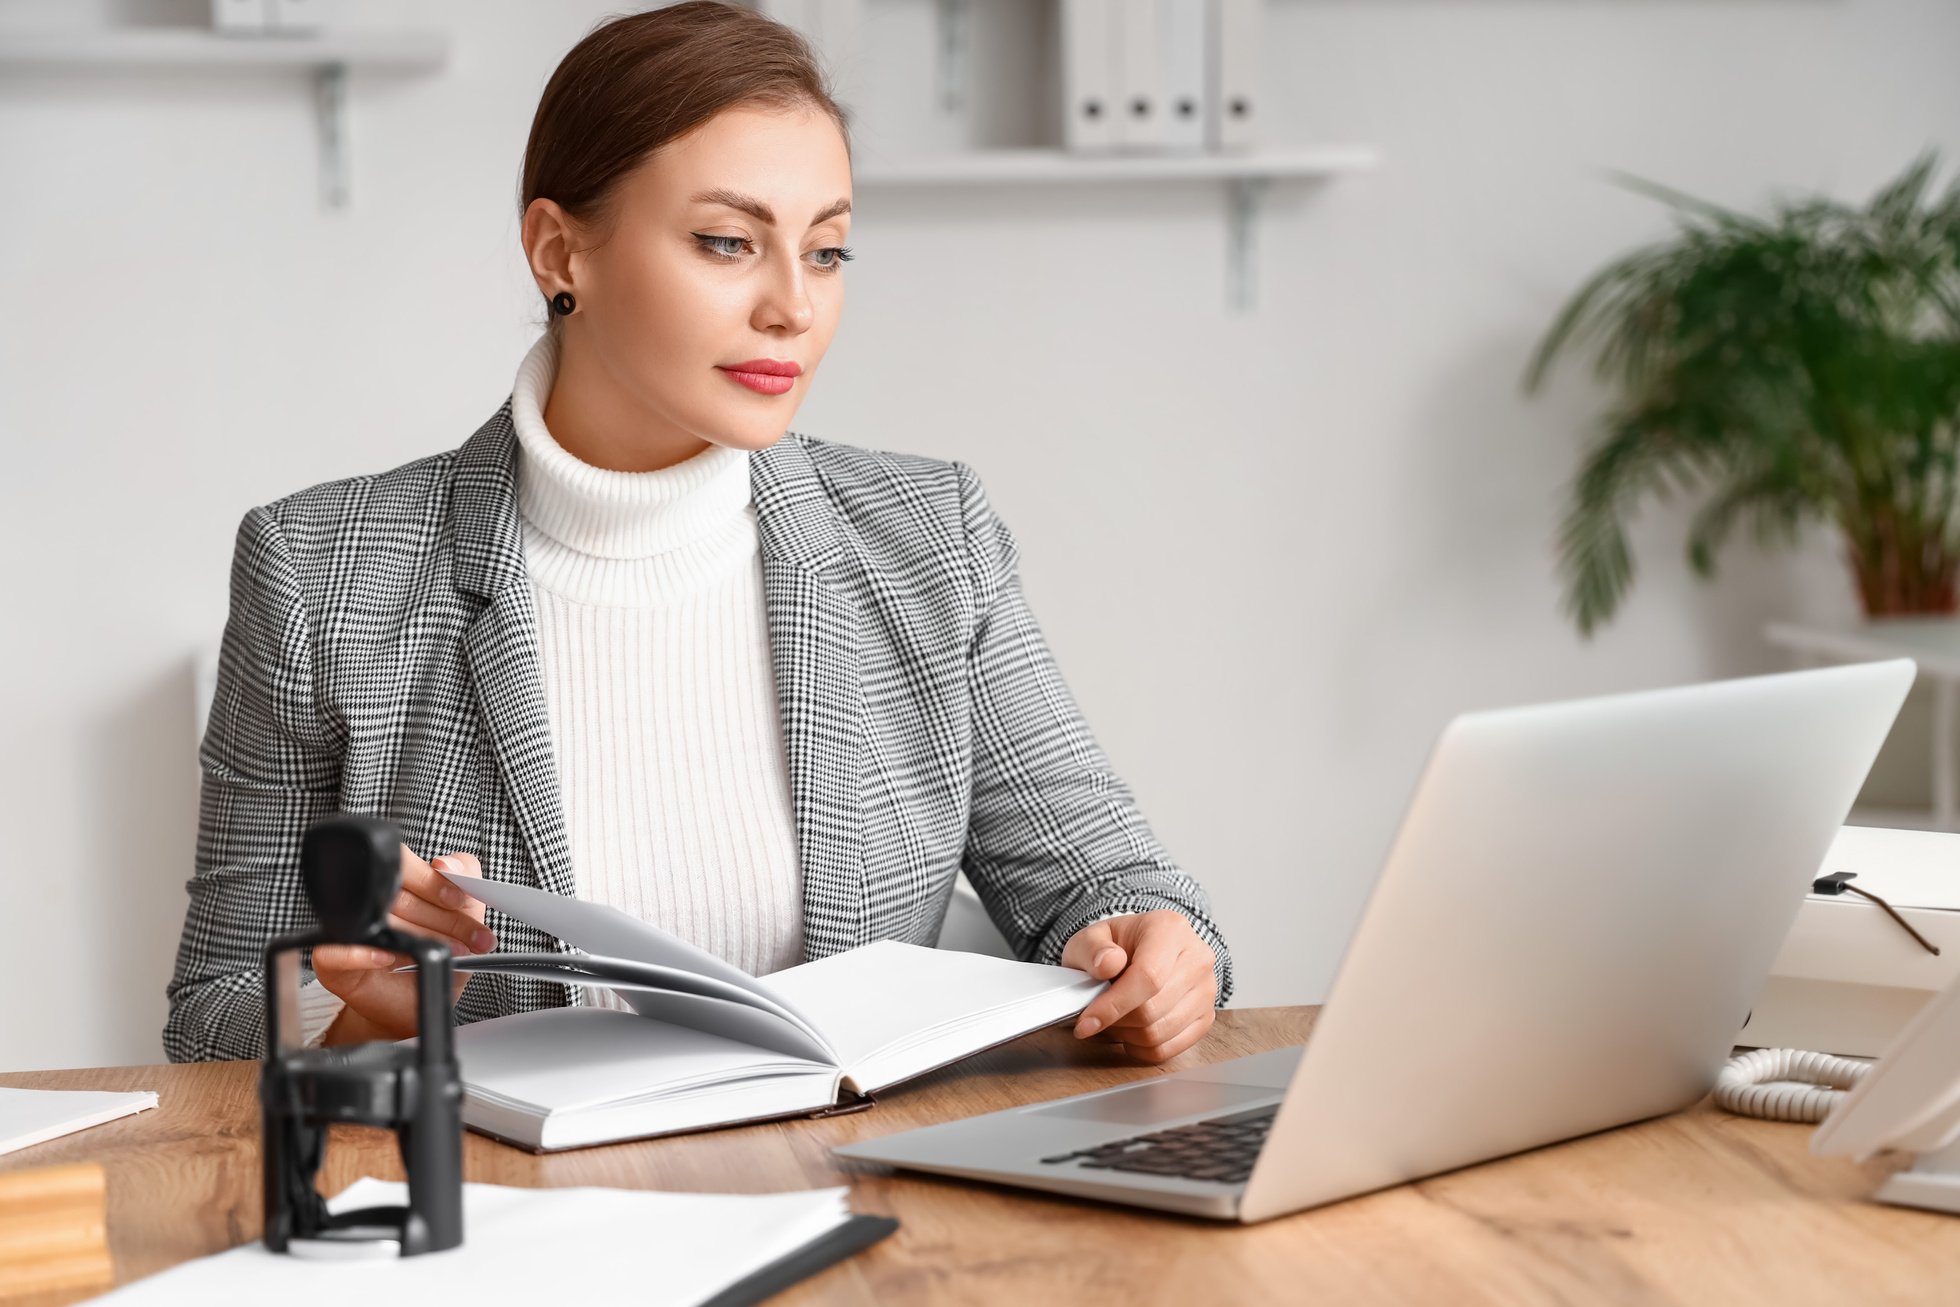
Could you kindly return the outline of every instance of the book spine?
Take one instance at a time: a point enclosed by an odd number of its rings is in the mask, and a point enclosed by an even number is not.
[[[848,1097],[832,1107],[823,1108],[811,1113],[808,1119],[819,1119],[849,1114],[867,1110],[876,1105],[875,1094],[867,1092],[860,1094],[846,1088],[842,1090]]]

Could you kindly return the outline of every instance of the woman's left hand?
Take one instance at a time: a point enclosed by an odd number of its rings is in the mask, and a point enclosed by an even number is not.
[[[1145,1062],[1161,1063],[1191,1047],[1211,1028],[1215,1015],[1216,982],[1213,953],[1182,914],[1173,910],[1159,910],[1094,922],[1076,933],[1066,945],[1060,963],[1113,982],[1079,1016],[1074,1032],[1079,1039],[1094,1036],[1121,1043],[1127,1052]]]

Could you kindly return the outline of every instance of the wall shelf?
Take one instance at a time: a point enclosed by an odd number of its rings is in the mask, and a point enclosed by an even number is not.
[[[992,149],[860,161],[854,171],[854,180],[874,184],[1051,183],[1121,180],[1324,178],[1370,170],[1378,164],[1378,153],[1367,147],[1325,146],[1231,152],[1171,154],[1076,154],[1058,148]]]
[[[1336,177],[1372,170],[1380,161],[1375,150],[1360,145],[1256,149],[1244,152],[1095,154],[1073,153],[1057,148],[975,150],[971,152],[864,160],[854,166],[854,183],[873,186],[1041,185],[1110,182],[1226,181],[1228,187],[1228,304],[1241,311],[1253,305],[1255,222],[1258,205],[1271,183],[1278,180],[1329,181]]]
[[[350,67],[405,73],[425,73],[441,68],[448,58],[449,40],[442,32],[416,30],[226,33],[191,26],[77,30],[29,30],[0,32],[0,70],[112,70],[130,68],[159,68],[210,71],[240,67],[310,69],[314,74],[321,191],[328,207],[345,208],[350,199],[347,148],[347,74]]]
[[[307,69],[314,74],[321,193],[328,208],[343,209],[350,203],[348,144],[348,71],[351,67],[417,75],[441,69],[449,57],[449,37],[440,31],[332,29],[310,33],[224,33],[196,26],[0,32],[0,70],[101,70],[161,68],[213,71],[242,67]],[[1057,148],[979,149],[968,152],[860,160],[854,180],[866,186],[1071,185],[1088,182],[1223,181],[1228,193],[1228,304],[1243,311],[1253,304],[1256,219],[1260,202],[1276,181],[1320,183],[1377,167],[1378,153],[1366,146],[1314,146],[1225,152],[1078,154]]]

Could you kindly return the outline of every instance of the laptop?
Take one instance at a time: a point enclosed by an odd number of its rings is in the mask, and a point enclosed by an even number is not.
[[[1451,721],[1434,747],[1306,1045],[1153,1077],[1140,1083],[899,1133],[836,1148],[839,1158],[1250,1223],[1691,1106],[1708,1093],[1913,680],[1915,663],[1900,659],[1468,714]]]

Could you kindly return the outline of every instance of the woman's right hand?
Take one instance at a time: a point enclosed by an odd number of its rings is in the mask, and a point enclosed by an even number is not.
[[[412,959],[400,954],[360,945],[319,945],[312,951],[313,968],[322,985],[342,999],[346,1006],[322,1036],[324,1045],[407,1038],[417,1032],[417,971],[398,972],[393,969]],[[426,863],[403,844],[401,848],[402,884],[385,924],[406,933],[443,939],[457,955],[491,952],[497,941],[483,923],[485,903],[465,894],[439,873],[438,868],[462,875],[482,877],[479,859],[467,853],[449,853]],[[457,974],[452,1004],[460,995],[468,974]]]

